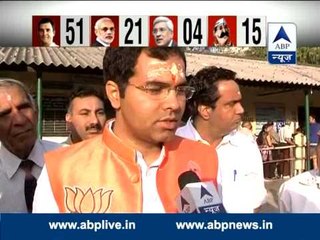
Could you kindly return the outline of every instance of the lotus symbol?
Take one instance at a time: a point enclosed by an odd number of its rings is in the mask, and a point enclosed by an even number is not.
[[[66,207],[70,213],[106,213],[110,206],[110,201],[113,190],[108,190],[103,192],[103,189],[101,188],[95,191],[93,191],[90,187],[86,192],[76,186],[75,189],[69,187],[65,187],[66,197],[65,201]]]

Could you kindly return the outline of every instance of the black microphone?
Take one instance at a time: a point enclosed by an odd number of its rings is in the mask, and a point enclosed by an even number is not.
[[[226,212],[216,188],[212,182],[202,182],[196,173],[192,171],[187,171],[178,176],[178,181],[179,187],[181,191],[177,199],[178,212],[181,213],[224,213]]]
[[[193,171],[189,170],[190,171],[183,172],[178,178],[178,182],[180,190],[182,190],[187,184],[192,183],[201,182],[201,181],[197,174]]]

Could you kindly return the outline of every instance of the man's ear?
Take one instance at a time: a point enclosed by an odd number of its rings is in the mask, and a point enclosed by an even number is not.
[[[210,117],[210,113],[212,108],[208,106],[202,105],[198,105],[197,109],[199,116],[205,120],[208,120]]]
[[[106,94],[113,108],[117,110],[120,109],[120,93],[118,85],[113,81],[109,80],[108,80],[105,86],[105,88]]]
[[[71,129],[72,121],[72,117],[70,113],[68,111],[65,116],[66,126],[68,131],[72,130]]]
[[[71,115],[68,111],[65,116],[65,121],[67,122],[71,122]]]

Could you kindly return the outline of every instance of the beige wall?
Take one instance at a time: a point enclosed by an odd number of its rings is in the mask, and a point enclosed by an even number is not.
[[[59,73],[46,73],[46,72],[42,74],[42,81],[44,92],[43,90],[43,95],[52,96],[69,96],[73,89],[81,85],[91,86],[103,90],[104,88],[103,80],[102,76],[83,74]],[[0,77],[4,77],[13,78],[21,81],[25,83],[29,88],[32,93],[35,94],[37,85],[37,76],[35,72],[29,72],[7,71],[0,71]]]
[[[254,132],[259,129],[260,125],[256,124],[256,110],[258,106],[265,106],[271,108],[284,108],[284,118],[293,122],[291,125],[293,130],[298,127],[298,106],[304,106],[304,94],[303,90],[298,88],[294,91],[280,93],[261,96],[261,94],[272,93],[278,92],[284,89],[274,88],[248,87],[241,86],[241,90],[243,98],[243,104],[245,111],[244,119],[249,120],[253,122]],[[80,85],[87,85],[94,86],[101,89],[103,92],[104,84],[101,75],[67,74],[69,73],[43,73],[43,84],[44,88],[43,93],[44,96],[61,96],[68,97],[73,89]],[[0,71],[0,77],[8,77],[17,79],[23,81],[31,90],[34,94],[36,91],[36,86],[37,80],[35,72],[24,72]],[[314,91],[310,96],[310,107],[320,107],[320,91]]]
[[[249,87],[241,87],[241,91],[243,100],[243,104],[245,111],[244,119],[248,120],[253,122],[254,132],[256,132],[256,130],[259,126],[256,125],[256,111],[257,107],[262,106],[280,108],[284,108],[284,117],[286,121],[292,121],[291,127],[295,130],[298,126],[298,106],[304,106],[305,97],[303,89],[294,90],[296,91],[285,92],[281,93],[262,96],[262,94],[271,93],[275,93],[281,91],[281,89],[273,88]],[[309,99],[310,107],[320,107],[320,91],[313,91],[313,93],[309,95]]]

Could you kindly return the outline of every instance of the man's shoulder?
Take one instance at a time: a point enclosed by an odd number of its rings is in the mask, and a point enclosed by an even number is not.
[[[54,42],[53,41],[50,45],[50,47],[59,47],[59,45],[58,45]]]
[[[257,145],[256,142],[256,141],[253,136],[250,136],[242,132],[243,131],[236,130],[228,135],[230,139],[230,142],[235,145],[239,146],[250,145]]]
[[[98,41],[96,40],[97,41],[93,42],[91,46],[96,46],[103,47],[104,45]]]
[[[187,125],[186,125],[179,127],[176,131],[176,135],[181,136],[189,129]]]
[[[174,139],[166,144],[166,146],[170,149],[186,149],[190,151],[195,151],[196,149],[200,149],[204,151],[211,151],[211,153],[214,149],[213,147],[202,143],[185,137],[176,135]]]
[[[63,146],[59,148],[49,152],[45,154],[46,160],[49,159],[64,159],[76,157],[80,156],[84,156],[91,153],[97,148],[99,148],[99,144],[101,143],[102,139],[102,137],[98,136],[94,138],[93,138],[74,144],[67,146]]]
[[[213,146],[208,145],[192,140],[177,136],[176,136],[172,141],[168,142],[164,145],[169,158],[173,157],[172,158],[179,161],[179,164],[187,163],[191,161],[196,162],[202,166],[210,165],[213,169],[217,165],[218,159],[217,152]]]
[[[189,126],[191,125],[187,122],[184,126],[182,126],[177,129],[175,134],[178,136],[182,137],[183,138],[191,139],[193,140],[195,138],[194,133],[192,127]]]
[[[49,151],[62,147],[62,144],[55,142],[46,140],[42,140],[43,139],[39,140],[39,141],[43,147],[44,147],[46,151]]]

